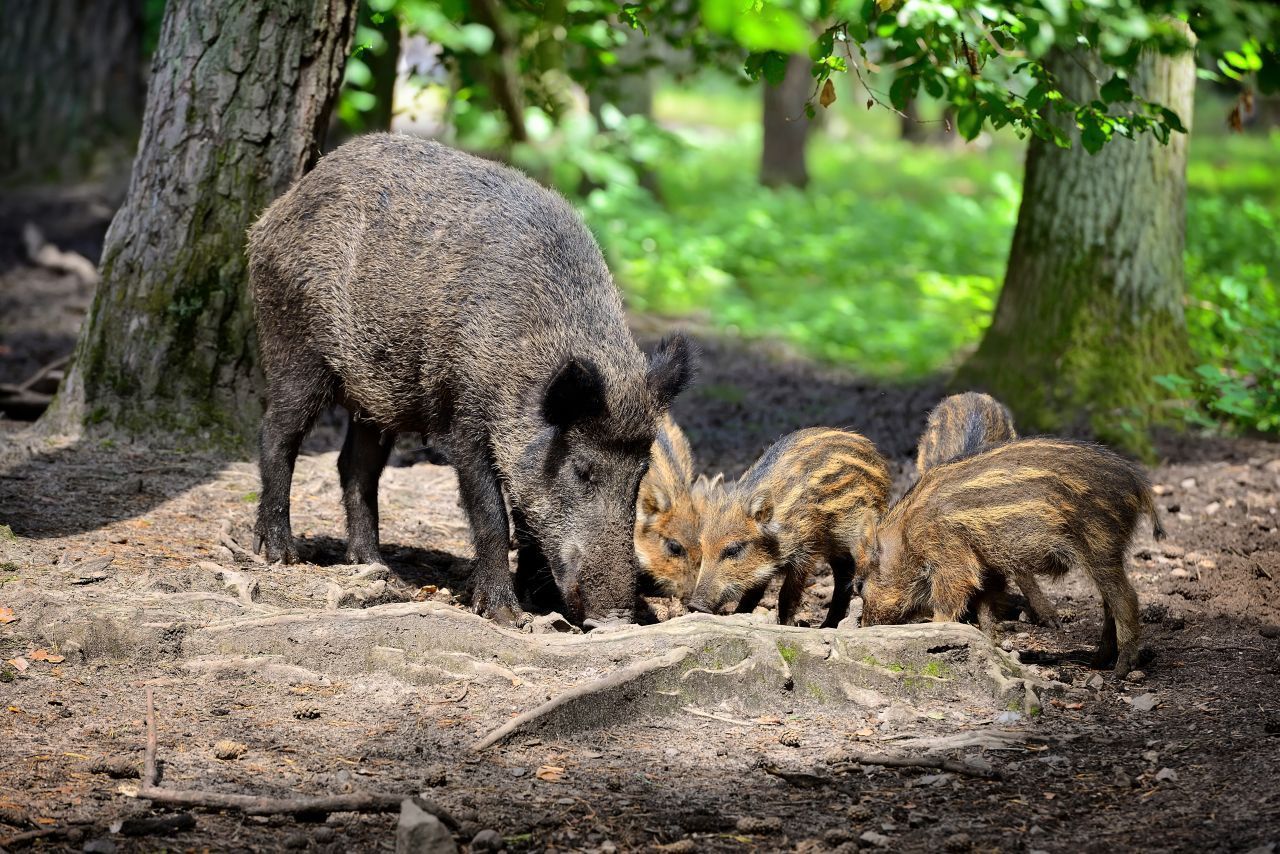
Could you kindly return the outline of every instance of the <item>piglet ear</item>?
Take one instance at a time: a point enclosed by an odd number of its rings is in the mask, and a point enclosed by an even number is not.
[[[768,526],[773,519],[774,511],[774,503],[771,494],[766,490],[753,495],[748,508],[748,512],[760,526]]]
[[[542,414],[546,421],[557,428],[564,429],[576,423],[605,414],[606,408],[604,382],[598,368],[588,360],[571,357],[561,367],[548,385],[543,397]]]
[[[642,512],[647,516],[653,516],[667,511],[671,505],[671,501],[665,490],[650,481],[648,477],[641,481],[639,493],[639,501]]]
[[[693,347],[684,335],[677,334],[662,340],[650,359],[647,375],[647,383],[656,401],[662,410],[668,408],[675,397],[691,383],[695,372],[696,358]]]

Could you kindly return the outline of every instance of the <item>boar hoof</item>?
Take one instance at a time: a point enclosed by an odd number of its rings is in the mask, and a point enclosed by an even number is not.
[[[519,628],[530,622],[532,618],[519,605],[515,600],[514,596],[489,596],[477,590],[473,597],[472,608],[473,612],[502,625],[513,626]]]

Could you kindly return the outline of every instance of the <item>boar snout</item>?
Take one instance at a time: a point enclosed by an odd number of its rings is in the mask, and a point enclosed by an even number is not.
[[[634,622],[634,613],[632,609],[615,608],[607,611],[602,614],[588,617],[582,623],[584,630],[589,631],[605,628],[617,628]]]

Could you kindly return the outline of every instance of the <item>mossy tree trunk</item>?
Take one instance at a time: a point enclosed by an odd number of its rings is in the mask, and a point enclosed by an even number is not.
[[[0,34],[0,175],[2,183],[71,180],[127,162],[136,142],[141,120],[144,88],[143,71],[141,3],[131,0],[43,0],[6,7]]]
[[[103,424],[130,434],[173,429],[233,443],[247,437],[259,417],[256,346],[246,276],[245,231],[259,213],[311,165],[340,80],[355,21],[355,0],[185,0],[168,4],[154,61],[141,140],[126,201],[112,222],[104,246],[100,284],[80,336],[70,373],[45,421],[53,429],[75,433],[87,425]]]
[[[813,79],[810,73],[811,63],[806,55],[789,56],[785,76],[779,84],[763,83],[763,143],[760,176],[760,183],[770,187],[786,186],[805,187],[809,180],[807,168],[806,149],[811,122],[806,116],[805,105],[812,92]]]
[[[1167,146],[1146,135],[1135,142],[1117,137],[1095,155],[1087,154],[1069,117],[1063,122],[1074,143],[1068,151],[1038,139],[1031,142],[1026,162],[1024,190],[1004,284],[992,324],[976,352],[958,372],[954,386],[987,390],[1011,406],[1023,432],[1061,432],[1091,435],[1144,455],[1150,452],[1149,428],[1156,418],[1161,392],[1153,377],[1185,368],[1190,353],[1183,313],[1187,135],[1174,133]],[[1190,129],[1196,73],[1191,52],[1174,56],[1144,55],[1130,81],[1133,91],[1174,110]],[[1050,66],[1062,89],[1078,102],[1092,101],[1111,73],[1093,54],[1053,56]]]

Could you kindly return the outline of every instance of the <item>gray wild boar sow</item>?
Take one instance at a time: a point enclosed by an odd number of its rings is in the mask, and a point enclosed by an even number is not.
[[[701,557],[700,542],[701,519],[709,497],[720,488],[721,476],[709,481],[704,475],[694,479],[692,453],[686,436],[669,415],[662,419],[651,453],[651,464],[639,488],[635,529],[635,547],[641,570],[657,592],[686,601],[691,593]]]
[[[1125,572],[1125,556],[1140,517],[1150,517],[1156,539],[1164,537],[1147,475],[1141,467],[1100,446],[1060,439],[1035,438],[1012,441],[932,468],[886,514],[860,549],[859,578],[864,603],[862,625],[902,623],[924,618],[956,621],[972,605],[988,633],[993,629],[992,607],[1011,580],[1029,594],[1040,588],[1022,583],[1033,574],[1058,577],[1073,569],[1083,571],[1098,588],[1104,603],[1104,624],[1093,664],[1100,667],[1114,663],[1116,674],[1124,676],[1136,665],[1140,632],[1137,595]],[[1037,612],[1051,605],[1031,601]]]
[[[929,413],[926,426],[917,447],[917,474],[921,475],[931,468],[950,459],[977,451],[987,446],[1018,438],[1012,417],[1007,408],[993,397],[983,393],[967,392],[946,397]]]
[[[476,550],[473,607],[482,614],[512,618],[521,614],[507,561],[510,530],[504,488],[522,532],[533,534],[571,617],[587,625],[632,614],[637,576],[632,541],[636,497],[659,419],[691,376],[691,356],[682,337],[665,341],[647,361],[629,333],[618,292],[595,242],[566,201],[515,171],[428,141],[380,133],[359,138],[331,153],[266,211],[249,233],[250,272],[268,400],[260,436],[262,486],[255,545],[272,561],[296,561],[289,520],[290,482],[298,447],[319,411],[335,400],[352,414],[338,465],[348,524],[348,558],[354,562],[378,562],[377,483],[397,433],[410,430],[441,446],[455,467]]]
[[[702,522],[700,566],[690,610],[715,613],[737,597],[739,613],[752,611],[772,579],[780,574],[784,578],[778,600],[778,623],[789,625],[800,602],[808,577],[819,560],[831,565],[836,586],[823,627],[833,627],[846,615],[853,592],[855,566],[853,552],[886,506],[891,480],[887,465],[871,441],[855,432],[829,428],[811,428],[793,432],[774,443],[738,481],[715,495],[707,505]]]

